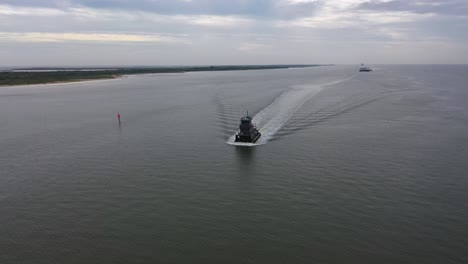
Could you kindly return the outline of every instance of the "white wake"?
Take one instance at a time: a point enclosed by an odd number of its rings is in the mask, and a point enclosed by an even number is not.
[[[274,136],[301,107],[306,102],[310,99],[326,86],[331,86],[350,79],[349,77],[345,79],[339,80],[322,84],[308,84],[295,86],[290,90],[283,93],[272,103],[253,117],[253,122],[257,127],[261,134],[261,136],[256,143],[241,143],[235,142],[235,134],[230,137],[226,143],[231,145],[242,146],[255,146],[265,144],[274,137]]]

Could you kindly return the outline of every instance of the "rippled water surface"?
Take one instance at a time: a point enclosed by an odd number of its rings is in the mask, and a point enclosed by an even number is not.
[[[468,256],[468,66],[414,66],[380,65],[372,73],[358,73],[355,66],[340,66],[274,70],[188,73],[132,76],[117,80],[22,87],[0,87],[0,263],[467,263]],[[248,109],[263,136],[254,146],[233,146],[232,141],[240,118]],[[123,116],[121,125],[116,121],[118,111]]]

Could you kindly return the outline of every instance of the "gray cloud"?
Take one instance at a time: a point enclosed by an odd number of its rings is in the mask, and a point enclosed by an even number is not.
[[[468,1],[464,0],[426,0],[412,1],[404,0],[384,1],[374,0],[367,2],[363,3],[355,8],[359,10],[378,11],[407,11],[417,13],[429,13],[447,15],[457,15],[468,16]]]
[[[303,16],[312,14],[318,4],[305,2],[292,5],[283,5],[279,10],[277,7],[278,0],[240,0],[236,1],[220,0],[161,0],[157,1],[151,0],[70,0],[66,1],[54,0],[3,0],[3,4],[20,6],[49,7],[61,8],[73,6],[78,6],[101,9],[137,10],[162,14],[187,14],[192,15],[199,14],[222,15],[238,15],[260,17],[272,17],[276,16],[289,17]]]
[[[223,0],[112,0],[3,0],[2,4],[21,6],[46,7],[55,7],[80,6],[94,8],[107,9],[139,10],[164,14],[202,14],[225,15],[245,15],[263,17],[282,15],[292,17],[303,16],[312,14],[320,5],[326,4],[329,0],[304,1],[272,0],[239,0],[235,1]],[[369,0],[355,6],[355,10],[380,11],[405,11],[417,13],[431,13],[453,15],[468,15],[468,1],[464,0],[420,0],[416,1],[406,0],[395,0],[391,1],[373,0]],[[296,3],[291,5],[283,4],[278,8],[278,3]]]
[[[468,63],[468,38],[465,33],[468,29],[468,2],[464,0],[431,1],[421,0],[370,1],[364,0],[121,0],[3,0],[0,4],[0,54],[3,65],[78,64],[84,65],[99,64],[199,64],[262,63],[354,63],[362,61],[384,63]]]

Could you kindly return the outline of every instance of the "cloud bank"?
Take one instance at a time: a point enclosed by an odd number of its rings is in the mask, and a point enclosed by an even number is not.
[[[358,63],[362,61],[370,63],[468,63],[468,16],[468,2],[464,0],[407,0],[239,0],[235,1],[213,0],[55,0],[3,0],[0,5],[0,53],[2,66],[28,65],[98,65],[121,64],[126,65],[225,64],[300,63]]]

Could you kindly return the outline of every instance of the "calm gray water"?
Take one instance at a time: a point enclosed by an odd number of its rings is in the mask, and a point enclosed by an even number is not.
[[[341,66],[275,70],[218,72],[132,76],[123,79],[73,84],[0,88],[0,263],[393,263],[468,263],[468,66],[414,66],[380,65],[372,73],[358,73],[355,66]],[[263,135],[257,146],[247,147],[231,146],[230,141],[245,110],[249,110]],[[122,114],[122,125],[117,125],[117,111]]]

